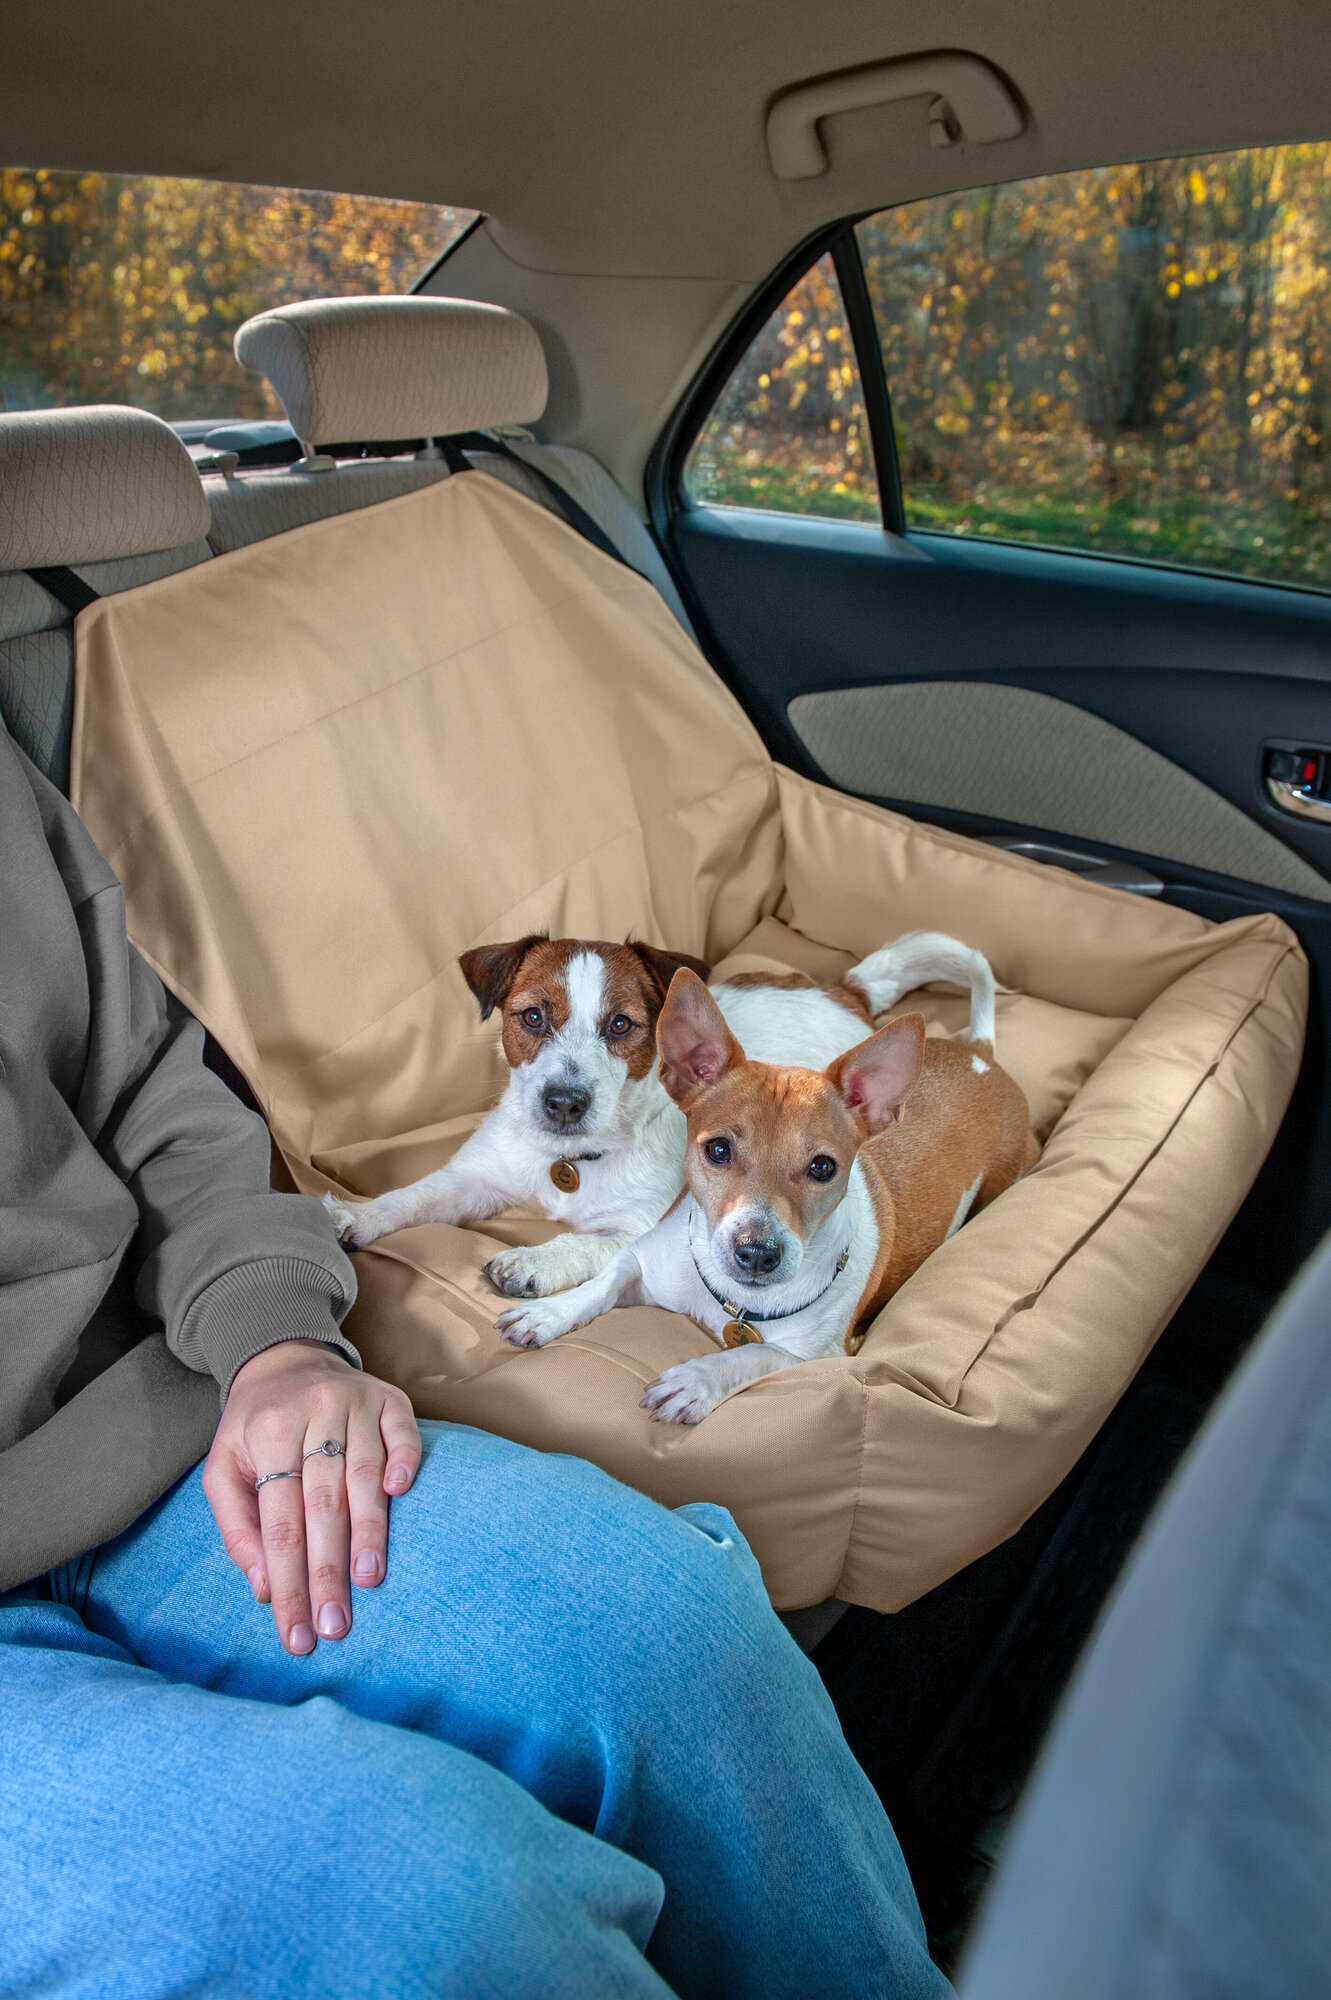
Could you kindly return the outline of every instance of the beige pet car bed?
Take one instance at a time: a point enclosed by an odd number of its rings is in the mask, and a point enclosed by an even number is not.
[[[706,1496],[729,1506],[758,1553],[775,1603],[791,1608],[830,1596],[897,1609],[1012,1533],[1077,1460],[1197,1274],[1256,1173],[1281,1118],[1300,1059],[1307,974],[1295,939],[1273,915],[1218,926],[871,808],[782,770],[652,588],[522,495],[475,470],[352,514],[317,521],[92,606],[79,616],[73,799],[127,887],[131,935],[248,1077],[298,1188],[371,1195],[434,1166],[471,1130],[502,1082],[493,1022],[482,1028],[455,961],[465,948],[535,930],[616,938],[631,930],[726,968],[799,967],[830,977],[886,939],[918,925],[953,932],[989,954],[1001,982],[998,1053],[1026,1090],[1046,1149],[1038,1169],[939,1250],[881,1313],[855,1357],[824,1360],[763,1381],[691,1430],[649,1423],[638,1398],[664,1366],[710,1348],[697,1326],[654,1309],[622,1310],[540,1351],[513,1352],[490,1329],[500,1304],[481,1272],[498,1245],[550,1233],[522,1214],[470,1229],[426,1226],[385,1239],[357,1258],[361,1292],[350,1326],[368,1367],[404,1385],[422,1414],[475,1424],[543,1449],[582,1454],[670,1505]],[[917,995],[938,1033],[961,1027],[957,995]]]

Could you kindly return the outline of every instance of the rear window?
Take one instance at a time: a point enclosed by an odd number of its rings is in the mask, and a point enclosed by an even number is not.
[[[1088,169],[919,200],[845,224],[834,251],[801,278],[734,367],[684,465],[683,490],[695,502],[874,520],[882,492],[888,527],[1024,543],[1331,590],[1331,143],[1317,142]],[[866,309],[848,319],[835,276]],[[886,451],[895,440],[895,463],[875,464],[871,441]]]
[[[826,255],[805,272],[764,326],[735,370],[690,453],[685,470],[685,486],[692,497],[711,503],[864,520],[879,518],[879,495],[858,364],[832,256]]]
[[[298,298],[408,292],[475,218],[472,210],[423,203],[205,181],[12,168],[0,170],[0,408],[7,411],[102,402],[133,404],[169,419],[281,416],[280,408],[264,381],[241,367],[231,351],[235,328],[258,311]]]

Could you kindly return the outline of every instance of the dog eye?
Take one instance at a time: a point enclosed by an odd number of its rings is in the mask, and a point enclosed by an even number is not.
[[[524,1025],[533,1031],[538,1031],[542,1028],[544,1020],[543,1010],[538,1007],[531,1007],[523,1011],[521,1018]]]
[[[706,1158],[712,1163],[718,1165],[727,1165],[731,1158],[731,1147],[728,1140],[721,1138],[713,1138],[705,1143],[703,1150]]]
[[[627,1016],[618,1013],[608,1024],[609,1033],[614,1037],[621,1038],[628,1034],[634,1025]]]
[[[808,1177],[817,1182],[829,1182],[837,1173],[837,1164],[831,1157],[820,1155],[814,1157],[808,1168]]]

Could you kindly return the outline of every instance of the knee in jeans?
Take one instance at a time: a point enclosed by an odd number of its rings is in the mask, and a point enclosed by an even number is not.
[[[444,1993],[505,1995],[508,2000],[573,2000],[588,1991],[611,1990],[611,1968],[627,1953],[630,1962],[644,1949],[659,1912],[663,1888],[655,1872],[561,1822],[501,1774],[433,1743],[409,1783],[394,1783],[396,1773],[385,1771],[383,1789],[359,1818],[354,1858],[321,1856],[309,1873],[308,1894],[323,1901],[332,1991],[410,1999]]]
[[[637,1534],[619,1537],[609,1528],[602,1565],[591,1562],[593,1601],[588,1608],[598,1630],[598,1651],[604,1659],[631,1658],[646,1646],[658,1663],[667,1663],[676,1675],[687,1678],[694,1670],[716,1671],[735,1652],[750,1660],[754,1651],[786,1643],[786,1636],[772,1612],[759,1567],[726,1509],[710,1503],[697,1503],[669,1512],[653,1507],[647,1522],[636,1522]]]

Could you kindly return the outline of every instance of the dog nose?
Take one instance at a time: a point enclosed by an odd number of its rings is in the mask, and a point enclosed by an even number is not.
[[[765,1276],[776,1270],[782,1259],[782,1249],[779,1242],[768,1239],[746,1239],[735,1243],[733,1250],[734,1261],[748,1274]]]
[[[585,1088],[566,1083],[548,1087],[543,1094],[543,1103],[546,1114],[554,1124],[564,1126],[573,1126],[584,1117],[591,1101],[591,1092]]]

